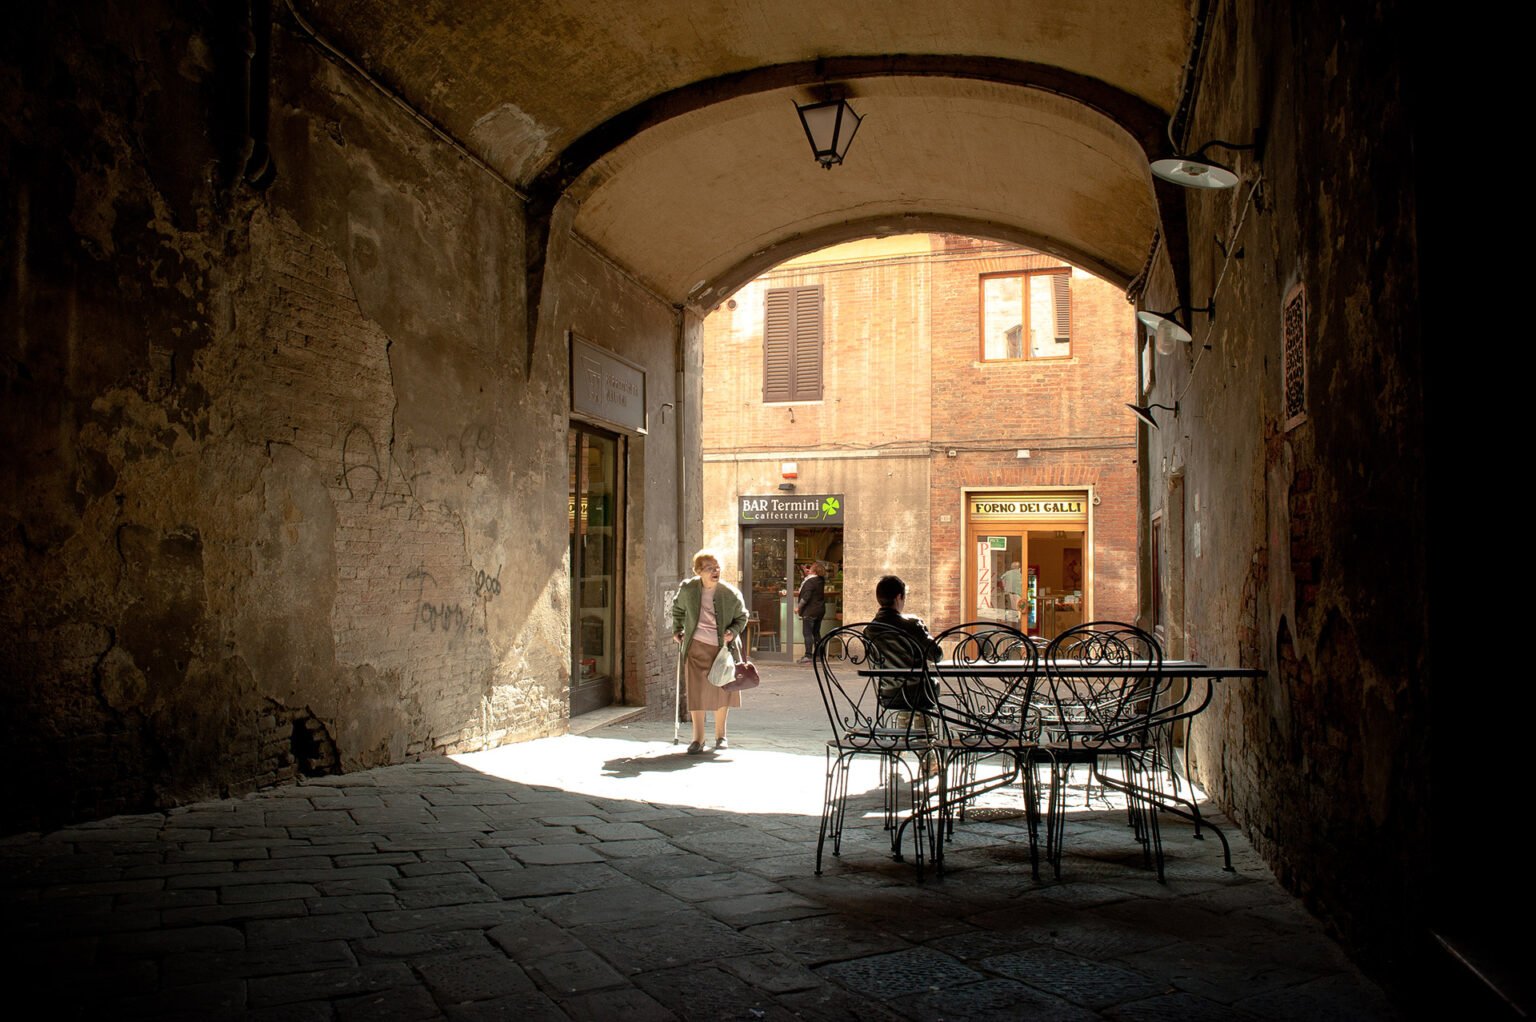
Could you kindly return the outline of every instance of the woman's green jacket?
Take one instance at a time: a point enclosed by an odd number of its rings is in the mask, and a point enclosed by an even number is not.
[[[748,618],[741,593],[728,583],[721,581],[716,584],[713,594],[714,613],[717,625],[717,645],[723,644],[723,635],[727,630],[740,639]],[[696,576],[682,583],[672,605],[673,634],[683,636],[684,657],[699,621],[702,589],[702,580]]]

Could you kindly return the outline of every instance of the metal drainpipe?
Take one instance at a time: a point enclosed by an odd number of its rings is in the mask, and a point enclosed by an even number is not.
[[[687,510],[685,421],[687,373],[686,315],[682,306],[675,306],[676,336],[675,410],[676,502],[677,558],[678,578],[687,578],[690,567],[690,556],[686,546],[685,526]]]
[[[245,44],[245,152],[241,176],[248,185],[259,190],[266,188],[275,178],[276,168],[270,152],[268,130],[271,78],[270,65],[272,13],[269,0],[252,0],[248,8],[248,23]]]

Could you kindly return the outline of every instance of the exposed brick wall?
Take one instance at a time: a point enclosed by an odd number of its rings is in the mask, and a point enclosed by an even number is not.
[[[959,494],[963,487],[1013,490],[1041,487],[1092,488],[1098,504],[1092,508],[1094,615],[1101,619],[1136,619],[1136,530],[1138,511],[1134,440],[1136,420],[1123,405],[1135,399],[1134,320],[1123,295],[1113,286],[1079,269],[1071,270],[1072,336],[1070,358],[988,362],[981,360],[979,275],[1067,265],[1050,257],[947,235],[942,237],[944,253],[977,252],[974,259],[935,262],[933,285],[935,307],[948,310],[933,320],[932,407],[934,458],[932,477],[932,550],[935,564],[959,565],[964,519]],[[935,572],[935,615],[953,621],[962,617],[962,580],[957,572]],[[1018,448],[1031,451],[1028,460],[1016,457]],[[949,447],[959,451],[952,459],[943,454]]]
[[[1132,309],[1114,287],[1080,270],[1072,270],[1073,338],[1071,359],[992,363],[979,361],[980,274],[1064,265],[1050,256],[975,239],[936,234],[920,252],[866,262],[782,266],[747,285],[705,321],[705,452],[722,458],[745,452],[813,452],[799,457],[799,492],[847,492],[844,570],[849,594],[846,621],[865,620],[874,610],[873,599],[860,596],[883,571],[895,571],[909,582],[909,605],[936,626],[959,623],[962,616],[960,560],[963,488],[1075,487],[1094,491],[1092,569],[1096,615],[1133,621],[1137,608],[1135,419],[1123,405],[1135,399]],[[762,297],[766,289],[817,283],[823,285],[826,326],[824,399],[820,403],[762,404]],[[737,578],[735,501],[738,494],[777,492],[776,459],[706,465],[706,533],[729,559],[727,574]],[[869,451],[922,459],[922,476],[913,476],[907,461],[898,473],[885,458],[864,462],[814,456],[817,451]],[[1030,460],[1015,458],[1019,447],[1031,449]]]
[[[832,267],[782,267],[750,283],[706,318],[704,432],[707,449],[802,449],[824,445],[863,448],[925,441],[929,431],[928,404],[924,392],[930,364],[927,341],[930,317],[926,259],[902,259],[869,271],[849,264]],[[823,288],[824,336],[833,341],[824,346],[824,396],[822,401],[764,405],[762,400],[764,292],[771,289],[820,283]]]

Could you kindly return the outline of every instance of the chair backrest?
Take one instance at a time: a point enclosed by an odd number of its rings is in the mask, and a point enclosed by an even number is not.
[[[1026,741],[1038,731],[1038,715],[1031,712],[1039,676],[1039,647],[1029,636],[1010,626],[993,621],[978,621],[955,626],[935,637],[946,656],[937,676],[938,699],[953,736],[965,744],[983,746]],[[971,667],[981,668],[976,673],[966,670]]]
[[[842,626],[822,636],[812,656],[813,667],[835,741],[842,748],[867,748],[873,745],[898,746],[915,734],[927,735],[920,712],[932,706],[933,684],[922,649],[912,637],[893,627],[872,622]],[[888,675],[859,673],[889,671]]]
[[[1168,681],[1162,674],[1162,650],[1155,637],[1131,624],[1111,621],[1095,621],[1076,626],[1055,637],[1046,649],[1045,658],[1049,690],[1046,729],[1069,745],[1130,746],[1145,741],[1156,711],[1167,695]]]
[[[940,633],[935,639],[943,651],[946,660],[953,663],[975,664],[1026,659],[1033,663],[1037,660],[1036,646],[1029,636],[1008,625],[993,621],[977,621],[954,626]]]

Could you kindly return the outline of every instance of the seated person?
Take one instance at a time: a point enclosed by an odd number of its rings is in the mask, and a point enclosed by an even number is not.
[[[941,658],[941,650],[920,618],[903,613],[906,594],[906,584],[896,575],[885,575],[878,580],[875,593],[879,608],[873,619],[874,626],[869,631],[870,643],[879,650],[884,665],[895,667],[917,667],[921,664],[916,658],[920,656],[935,663]],[[882,708],[903,711],[921,710],[932,707],[931,697],[923,688],[921,678],[906,680],[881,678],[879,682],[879,704]]]

